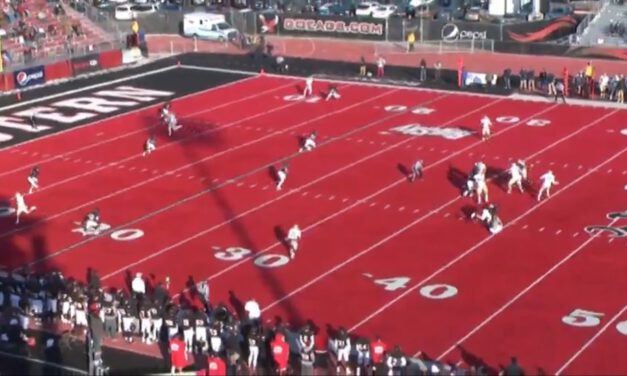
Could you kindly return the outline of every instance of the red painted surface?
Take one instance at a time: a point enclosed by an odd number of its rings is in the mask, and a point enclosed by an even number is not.
[[[72,69],[70,61],[61,61],[56,63],[50,64],[45,66],[46,81],[51,81],[53,80],[66,78],[72,76]]]
[[[35,261],[35,269],[59,269],[67,276],[84,277],[87,266],[98,270],[105,285],[125,287],[126,272],[154,273],[157,280],[170,276],[173,291],[183,291],[189,276],[210,282],[213,301],[233,302],[229,289],[242,301],[255,297],[267,318],[278,316],[296,327],[311,318],[320,328],[344,326],[370,338],[379,333],[388,344],[400,344],[408,356],[420,351],[456,364],[481,359],[495,369],[515,354],[532,374],[538,366],[551,375],[564,365],[598,332],[604,335],[567,369],[568,374],[625,374],[627,365],[616,360],[625,338],[611,325],[604,334],[599,331],[614,315],[617,323],[627,320],[622,308],[627,287],[624,239],[592,238],[583,229],[590,224],[609,224],[605,213],[624,209],[624,170],[627,163],[624,130],[625,111],[509,100],[505,98],[345,84],[339,88],[341,100],[310,103],[295,99],[302,81],[259,76],[247,81],[174,102],[173,107],[184,128],[170,138],[158,127],[154,108],[0,152],[1,196],[9,196],[24,184],[25,164],[39,164],[47,174],[43,190],[28,196],[29,204],[40,207],[17,229],[11,220],[0,221],[0,238],[11,250],[1,263],[9,268]],[[477,207],[472,199],[459,196],[459,188],[474,162],[482,159],[491,171],[490,194],[507,228],[492,238],[480,224],[468,220],[463,211]],[[70,229],[94,206],[101,208],[103,221],[116,227],[142,229],[144,237],[122,243],[103,235],[88,241]],[[482,142],[474,134],[454,140],[420,134],[412,136],[392,131],[397,126],[417,123],[429,127],[463,128],[479,132],[481,118],[487,115],[495,121],[492,138]],[[279,234],[296,223],[306,230],[296,259],[276,268],[263,268],[253,261],[271,254],[273,261],[287,255]],[[506,194],[499,173],[518,157],[527,160],[531,182],[525,193]],[[562,318],[577,308],[603,313],[600,326],[582,327],[564,324]],[[290,155],[290,174],[283,191],[276,191],[267,165]],[[539,176],[551,168],[560,182],[549,201],[535,202]],[[447,299],[427,299],[420,291],[433,283],[455,286],[458,293]],[[425,178],[409,184],[403,170],[417,158],[425,160]],[[298,138],[318,130],[319,147],[311,153],[297,153]],[[153,132],[158,132],[157,151],[147,158],[140,157],[142,142]],[[240,259],[215,256],[228,247],[243,247],[255,252]],[[375,279],[408,278],[403,287],[387,290]],[[433,109],[427,114],[386,111],[391,105]],[[498,123],[496,118],[508,116],[524,120],[510,124]],[[525,125],[532,118],[551,122],[544,126]],[[131,347],[158,354],[157,348],[138,344]],[[45,247],[32,243],[32,235],[45,240]],[[315,82],[315,91],[328,89],[324,82]],[[54,157],[42,162],[43,152]]]
[[[103,69],[109,69],[118,67],[122,65],[122,50],[111,50],[101,53],[99,56],[100,64]]]

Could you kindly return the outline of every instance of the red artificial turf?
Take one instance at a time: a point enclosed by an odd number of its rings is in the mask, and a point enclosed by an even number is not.
[[[184,128],[171,139],[158,127],[156,106],[0,152],[4,196],[24,187],[29,165],[41,164],[43,190],[28,197],[28,203],[40,208],[17,229],[11,219],[0,221],[0,237],[16,253],[2,259],[5,268],[32,264],[39,269],[57,268],[80,278],[88,266],[99,271],[106,285],[123,287],[129,272],[153,273],[158,280],[170,275],[174,292],[183,290],[188,277],[211,280],[213,300],[229,301],[232,306],[253,297],[260,303],[267,318],[278,316],[297,325],[311,318],[319,327],[342,325],[366,336],[380,334],[392,343],[399,343],[410,356],[421,349],[432,357],[457,363],[476,356],[496,368],[514,354],[525,364],[555,373],[599,328],[571,328],[561,322],[561,317],[576,308],[603,311],[608,319],[625,305],[619,294],[626,286],[619,273],[626,259],[617,249],[624,246],[624,238],[609,244],[605,236],[592,240],[581,254],[529,289],[530,285],[588,239],[583,226],[608,223],[605,213],[624,209],[625,137],[619,134],[625,112],[500,99],[492,97],[350,84],[340,85],[341,100],[312,103],[284,100],[298,93],[300,81],[263,76],[172,102]],[[470,198],[460,198],[458,186],[475,161],[483,160],[496,175],[509,167],[512,159],[527,158],[532,180],[552,168],[560,182],[549,202],[536,204],[534,190],[508,195],[502,189],[503,178],[495,177],[490,186],[491,199],[498,205],[507,229],[492,239],[481,225],[468,221],[465,215],[476,206]],[[477,130],[482,116],[517,116],[520,122],[494,125],[492,139],[483,142],[475,135],[455,140],[429,136],[414,137],[391,132],[392,128],[409,124]],[[117,229],[140,229],[143,237],[122,243],[107,236],[88,239],[70,231],[91,208],[100,207],[104,221]],[[589,350],[572,362],[573,372],[594,372],[599,363],[606,372],[627,372],[602,351],[619,342],[610,327]],[[253,262],[287,260],[281,237],[296,222],[306,231],[297,259],[277,268],[262,267]],[[289,163],[290,173],[283,191],[277,192],[268,165],[283,159]],[[454,286],[458,293],[449,299],[428,299],[420,295],[422,287],[440,284]],[[425,178],[410,185],[403,173],[418,157],[426,162]],[[318,130],[320,146],[315,151],[297,155],[299,138]],[[249,248],[253,254],[231,260],[218,259],[215,255],[230,247]],[[159,135],[156,153],[142,159],[142,142],[154,131]],[[391,105],[428,107],[436,111],[425,115],[384,110]],[[406,286],[389,292],[374,279],[407,277]],[[551,121],[545,128],[524,125],[531,118]],[[459,340],[468,354],[454,348]],[[584,176],[599,165],[602,169]]]

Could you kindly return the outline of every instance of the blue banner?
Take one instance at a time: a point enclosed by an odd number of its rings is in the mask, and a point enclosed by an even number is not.
[[[37,66],[19,70],[14,72],[15,88],[20,89],[36,85],[45,84],[45,70],[44,66]]]

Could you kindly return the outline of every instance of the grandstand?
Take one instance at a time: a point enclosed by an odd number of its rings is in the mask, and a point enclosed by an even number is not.
[[[4,18],[0,32],[2,39],[3,62],[5,70],[14,67],[50,62],[62,56],[78,56],[93,52],[112,48],[115,42],[115,38],[106,33],[96,25],[62,2],[49,2],[45,0],[28,0],[15,5],[13,3],[5,4],[2,10]]]

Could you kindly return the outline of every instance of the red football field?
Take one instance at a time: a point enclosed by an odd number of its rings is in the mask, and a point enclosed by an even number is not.
[[[334,101],[299,96],[302,80],[261,75],[172,102],[184,128],[170,138],[159,127],[156,153],[141,157],[143,143],[158,121],[154,107],[0,151],[0,196],[6,199],[25,187],[30,167],[40,164],[42,189],[26,197],[28,204],[39,207],[17,227],[9,209],[0,207],[0,240],[4,245],[2,267],[13,269],[27,265],[38,270],[58,269],[82,279],[88,266],[97,269],[106,285],[122,287],[130,273],[154,274],[156,281],[170,276],[173,290],[184,292],[187,279],[210,279],[212,300],[234,304],[255,297],[267,319],[279,318],[298,326],[311,318],[319,328],[344,326],[356,335],[380,335],[389,343],[398,343],[406,353],[458,364],[485,364],[498,371],[515,354],[526,370],[570,374],[627,374],[624,353],[627,342],[627,198],[627,111],[512,100],[497,97],[348,83],[338,84],[342,98]],[[460,195],[460,187],[474,163],[481,160],[488,165],[490,198],[498,207],[506,228],[493,237],[482,225],[467,219],[477,202]],[[506,194],[504,172],[515,159],[526,159],[532,183],[524,193]],[[100,237],[85,237],[74,230],[86,212],[97,206],[112,230]],[[298,257],[290,261],[282,237],[294,223],[304,230]],[[535,201],[538,177],[551,169],[559,180],[549,200]],[[283,190],[277,192],[270,165],[279,167],[288,162],[290,173]],[[425,160],[425,178],[409,184],[405,172],[416,159]],[[300,138],[316,129],[319,145],[313,152],[298,153]],[[487,114],[494,123],[492,138],[483,142],[478,135],[480,119]],[[318,81],[315,90],[327,91],[327,83]]]

